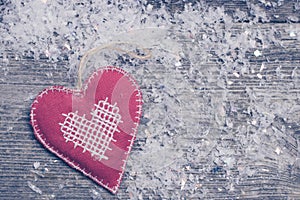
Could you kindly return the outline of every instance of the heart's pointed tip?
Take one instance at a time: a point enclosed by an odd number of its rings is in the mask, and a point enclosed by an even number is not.
[[[81,117],[85,116],[83,112],[79,114],[74,109],[74,95],[79,94],[78,98],[86,98],[86,94],[91,94],[83,91],[90,89],[88,84],[80,90],[74,90],[66,88],[62,86],[54,86],[44,89],[35,99],[31,106],[30,122],[34,130],[34,134],[38,141],[43,144],[46,148],[63,160],[70,166],[76,169],[95,181],[101,186],[105,188],[113,194],[117,193],[124,171],[126,162],[135,138],[135,136],[142,112],[142,106],[143,102],[140,89],[134,78],[123,69],[112,66],[107,66],[105,71],[103,68],[96,71],[107,72],[106,80],[96,76],[95,83],[100,86],[94,92],[98,95],[96,99],[98,101],[103,101],[103,97],[111,96],[110,92],[106,92],[107,87],[102,87],[108,85],[115,80],[110,78],[116,75],[120,77],[120,74],[127,77],[127,81],[131,82],[131,88],[136,88],[135,92],[138,91],[139,96],[135,97],[137,101],[131,102],[132,106],[138,108],[136,113],[134,108],[132,111],[133,119],[137,117],[136,121],[128,122],[129,123],[134,123],[134,134],[128,145],[123,147],[127,151],[124,154],[125,162],[120,166],[113,166],[113,168],[122,169],[117,172],[114,172],[111,165],[107,166],[100,163],[96,163],[87,154],[88,150],[81,145],[74,146],[72,142],[66,143],[66,138],[63,138],[62,125],[67,116],[62,117],[62,113],[76,112],[78,116],[85,120],[90,117]],[[83,148],[83,152],[79,157],[77,153],[82,149],[79,148]],[[131,132],[122,131],[124,137]],[[121,141],[113,141],[121,146],[123,145]],[[86,112],[89,116],[90,108]],[[90,101],[78,101],[81,103]],[[108,176],[103,174],[109,173],[111,174]],[[104,83],[99,84],[100,80]],[[51,123],[48,121],[51,117]],[[125,88],[119,87],[122,89],[127,89]]]
[[[118,191],[118,187],[116,187],[111,190],[109,191],[113,194],[116,195]]]

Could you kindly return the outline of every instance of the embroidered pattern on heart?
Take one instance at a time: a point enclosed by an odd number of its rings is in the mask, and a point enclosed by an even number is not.
[[[91,112],[92,118],[91,120],[86,119],[85,115],[81,116],[77,114],[79,111],[67,113],[62,115],[66,117],[63,123],[59,123],[61,126],[61,130],[63,133],[63,137],[66,139],[66,143],[70,141],[74,143],[74,148],[79,147],[83,148],[83,153],[87,151],[91,153],[91,156],[96,158],[98,160],[104,159],[108,160],[108,157],[104,155],[107,150],[113,150],[109,146],[111,141],[117,142],[113,137],[114,133],[119,131],[117,128],[119,123],[121,122],[121,116],[119,113],[119,109],[116,104],[112,105],[108,103],[106,97],[105,101],[101,100],[96,104],[94,104],[95,108],[96,109]]]
[[[120,185],[122,177],[124,173],[127,160],[135,139],[142,111],[142,97],[140,89],[134,79],[126,72],[120,68],[112,67],[105,67],[95,72],[87,81],[81,91],[73,90],[60,86],[53,86],[44,90],[37,96],[32,105],[30,114],[31,122],[36,138],[49,150],[63,160],[70,166],[76,169],[113,193],[116,193]]]

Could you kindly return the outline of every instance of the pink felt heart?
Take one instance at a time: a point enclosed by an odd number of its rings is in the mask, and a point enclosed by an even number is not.
[[[138,125],[140,120],[142,105],[142,96],[138,86],[131,76],[121,69],[114,67],[106,67],[97,71],[90,77],[82,91],[71,90],[60,86],[54,86],[44,90],[37,96],[32,105],[31,112],[31,123],[33,127],[36,138],[48,149],[62,159],[69,165],[78,170],[115,194],[121,181],[127,159],[132,147],[136,134]]]

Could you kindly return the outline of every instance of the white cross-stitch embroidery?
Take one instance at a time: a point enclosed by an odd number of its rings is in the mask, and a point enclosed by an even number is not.
[[[116,104],[112,105],[108,103],[106,97],[105,101],[101,100],[97,103],[99,104],[94,104],[95,109],[91,111],[91,120],[86,119],[85,115],[79,116],[77,111],[62,115],[66,117],[63,123],[59,123],[61,127],[61,131],[63,132],[63,136],[66,140],[66,143],[70,141],[74,143],[74,149],[78,146],[83,148],[83,152],[87,151],[91,153],[92,157],[100,161],[102,159],[108,159],[108,157],[104,155],[106,150],[110,150],[109,145],[111,141],[116,141],[113,137],[115,132],[120,132],[117,128],[119,123],[121,122],[121,116],[119,113],[119,109]]]

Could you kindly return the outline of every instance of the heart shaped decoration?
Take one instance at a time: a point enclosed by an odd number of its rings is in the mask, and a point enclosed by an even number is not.
[[[32,105],[31,112],[31,123],[33,127],[35,136],[44,146],[63,160],[72,167],[80,171],[87,176],[113,193],[116,193],[121,181],[125,168],[126,162],[136,136],[137,128],[140,120],[142,105],[142,96],[138,86],[134,79],[127,73],[121,69],[114,67],[105,67],[95,72],[87,81],[82,91],[71,90],[60,86],[54,86],[44,90],[37,96]]]

